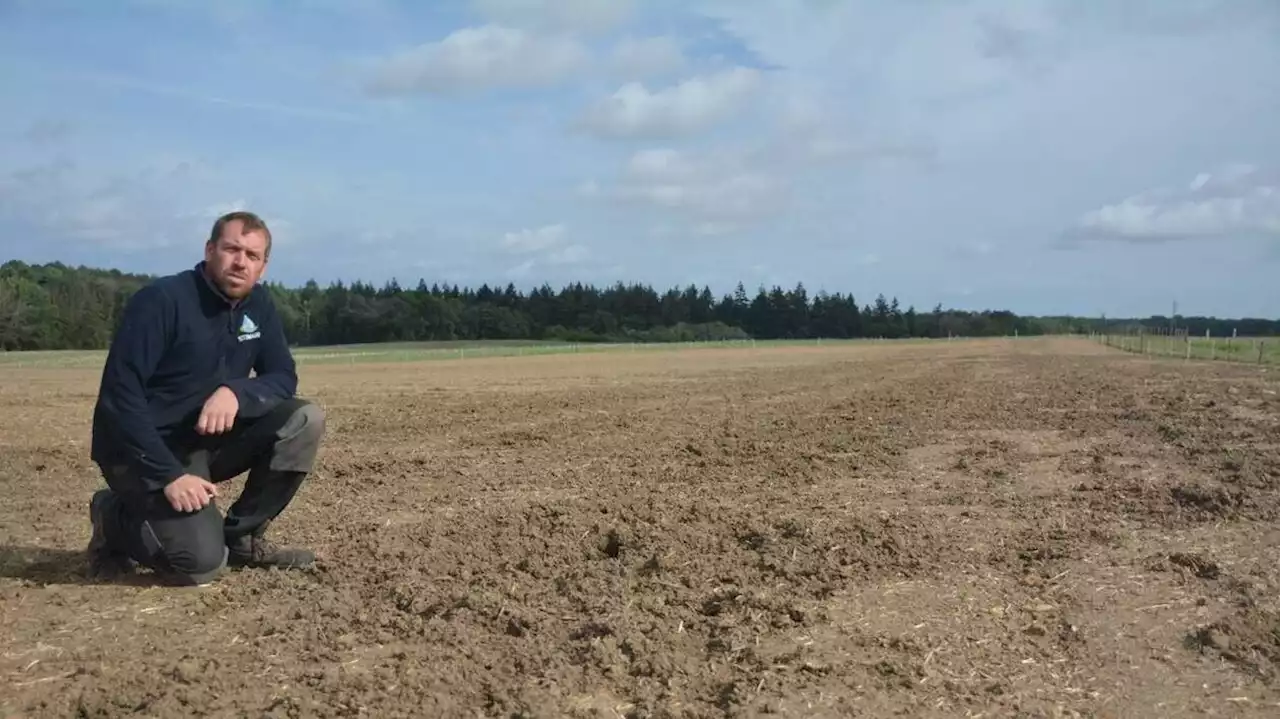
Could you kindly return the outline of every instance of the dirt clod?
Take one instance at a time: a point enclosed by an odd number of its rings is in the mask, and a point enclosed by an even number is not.
[[[1168,559],[1172,564],[1184,568],[1200,578],[1205,579],[1217,579],[1220,575],[1220,568],[1216,563],[1198,554],[1177,552],[1169,555]]]

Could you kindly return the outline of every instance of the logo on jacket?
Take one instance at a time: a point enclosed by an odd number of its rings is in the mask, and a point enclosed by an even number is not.
[[[246,314],[242,319],[239,329],[239,334],[237,338],[239,342],[255,339],[260,337],[260,333],[258,327],[254,321]]]

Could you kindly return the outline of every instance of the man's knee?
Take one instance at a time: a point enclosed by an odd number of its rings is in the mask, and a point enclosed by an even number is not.
[[[301,444],[317,447],[324,436],[326,416],[323,410],[320,406],[305,400],[294,412],[286,424],[286,432],[282,432],[283,436]]]
[[[204,585],[216,580],[227,567],[228,549],[224,541],[211,545],[202,545],[197,549],[189,553],[173,554],[166,554],[168,574],[175,583],[187,585]]]
[[[226,566],[228,552],[222,528],[222,518],[215,505],[210,504],[195,514],[175,519],[152,520],[143,523],[144,542],[154,559],[149,563],[171,580],[180,584],[205,584],[216,579]]]
[[[278,431],[277,438],[272,455],[271,468],[282,471],[311,472],[325,431],[326,416],[320,405],[300,399],[290,415]]]

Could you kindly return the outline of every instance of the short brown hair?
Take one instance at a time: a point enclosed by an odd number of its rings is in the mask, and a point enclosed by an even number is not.
[[[242,234],[261,230],[267,237],[266,250],[266,256],[270,255],[272,240],[271,232],[262,218],[253,212],[241,210],[229,212],[219,217],[214,223],[211,230],[208,243],[215,244],[223,233],[226,226],[230,223],[239,220],[242,224]]]

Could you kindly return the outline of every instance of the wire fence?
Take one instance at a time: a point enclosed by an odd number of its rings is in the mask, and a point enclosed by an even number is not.
[[[1207,333],[1203,336],[1191,335],[1183,330],[1172,329],[1167,331],[1112,333],[1092,333],[1090,339],[1122,351],[1151,356],[1179,358],[1190,360],[1226,361],[1259,364],[1280,364],[1280,338],[1248,337],[1215,337]]]

